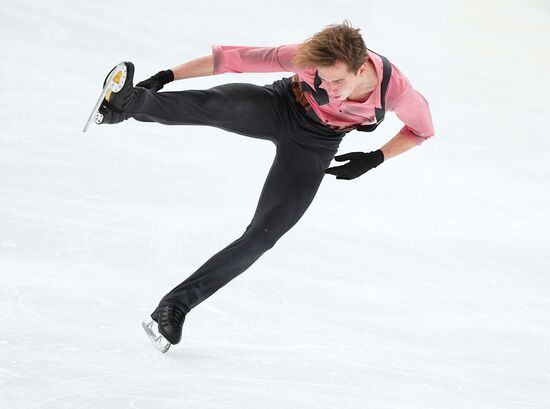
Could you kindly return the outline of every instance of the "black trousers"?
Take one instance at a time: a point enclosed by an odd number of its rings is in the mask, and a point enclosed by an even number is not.
[[[311,203],[344,134],[330,129],[304,115],[303,108],[296,103],[290,89],[290,78],[262,87],[250,84],[228,84],[209,89],[174,92],[154,92],[141,88],[134,88],[127,104],[124,108],[126,117],[132,117],[139,121],[156,122],[168,125],[203,125],[215,127],[250,137],[272,141],[276,147],[276,155],[263,187],[255,213],[243,235],[213,256],[184,281],[163,297],[162,301],[173,303],[188,312],[215,292],[247,269],[264,253],[275,245],[282,236],[297,223]],[[151,316],[156,320],[157,313],[156,309]]]

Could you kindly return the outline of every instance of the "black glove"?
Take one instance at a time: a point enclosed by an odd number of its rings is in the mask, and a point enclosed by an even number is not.
[[[136,87],[140,87],[148,89],[155,91],[158,91],[163,88],[165,84],[174,81],[174,75],[172,70],[165,70],[161,71],[147,79],[136,84]]]
[[[341,166],[329,168],[325,170],[325,173],[335,175],[337,179],[341,179],[350,180],[355,178],[376,167],[384,162],[384,156],[381,150],[377,150],[369,153],[359,152],[354,152],[334,157],[334,159],[339,162],[350,160],[347,164]]]

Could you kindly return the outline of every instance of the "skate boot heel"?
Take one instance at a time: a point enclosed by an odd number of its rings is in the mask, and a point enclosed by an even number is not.
[[[118,93],[123,87],[125,83],[127,76],[127,68],[125,64],[119,64],[109,73],[104,85],[107,89],[104,99],[109,102],[113,93]],[[99,125],[103,123],[104,117],[102,113],[98,111],[94,117],[94,122]]]
[[[97,124],[104,124],[102,123],[112,124],[120,122],[125,119],[122,115],[123,105],[126,97],[132,88],[132,84],[134,72],[134,65],[130,62],[121,62],[114,67],[109,73],[105,79],[103,85],[103,89],[82,131],[85,132],[92,121]]]

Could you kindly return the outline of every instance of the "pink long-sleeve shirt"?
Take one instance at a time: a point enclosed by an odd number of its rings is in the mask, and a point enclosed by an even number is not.
[[[292,61],[300,44],[292,44],[278,47],[258,47],[213,45],[212,50],[214,65],[214,74],[231,73],[292,72],[298,75],[300,81],[306,81],[313,89],[315,76],[318,70],[314,67],[303,68],[293,66]],[[392,72],[385,98],[386,111],[393,111],[404,124],[400,132],[412,139],[417,145],[434,135],[434,130],[429,105],[424,97],[414,89],[408,80],[396,66],[392,64]],[[365,102],[329,100],[328,104],[318,105],[313,96],[309,92],[305,92],[305,96],[320,119],[332,126],[345,127],[358,124],[365,125],[376,123],[375,107],[381,107],[380,94],[383,65],[381,57],[369,51],[368,55],[374,65],[379,80],[377,87]]]

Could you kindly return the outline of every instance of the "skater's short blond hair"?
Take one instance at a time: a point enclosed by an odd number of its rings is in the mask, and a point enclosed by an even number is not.
[[[350,72],[356,72],[362,64],[366,62],[368,58],[366,45],[360,33],[360,29],[354,28],[349,21],[345,20],[342,24],[338,24],[330,25],[307,40],[300,46],[292,62],[295,67],[326,67],[334,65],[338,61],[346,63]]]

